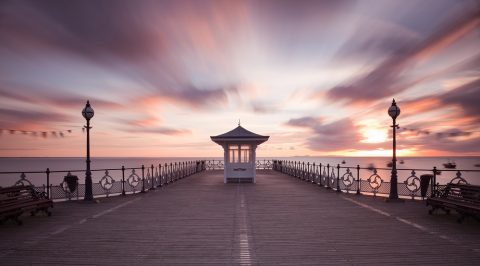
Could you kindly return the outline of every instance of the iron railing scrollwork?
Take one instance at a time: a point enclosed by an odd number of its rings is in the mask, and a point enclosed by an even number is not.
[[[284,160],[272,160],[272,169],[298,179],[310,182],[316,185],[341,192],[360,194],[367,194],[375,196],[381,195],[384,196],[388,195],[390,190],[390,182],[385,181],[382,175],[386,172],[391,173],[391,168],[383,168],[361,167],[358,164],[356,167],[335,165],[307,162]],[[408,171],[408,174],[403,181],[397,183],[398,192],[400,196],[407,197],[414,199],[423,199],[421,190],[426,191],[426,196],[432,197],[437,196],[439,191],[446,186],[437,183],[437,174],[440,173],[435,166],[433,169],[397,169],[397,173]],[[479,170],[441,170],[450,173],[454,171],[457,173],[450,183],[463,183],[468,184],[467,179],[461,174],[472,172],[480,172]],[[424,189],[421,189],[424,177],[419,178],[418,172],[423,172],[427,177],[431,178],[430,182],[427,182]]]
[[[149,167],[144,166],[128,168],[124,166],[120,168],[102,169],[92,169],[91,171],[94,176],[98,172],[103,172],[102,176],[99,177],[98,182],[94,182],[92,188],[95,197],[102,196],[108,197],[112,195],[124,195],[140,191],[144,192],[155,188],[164,186],[168,183],[172,183],[179,180],[206,170],[206,164],[205,160],[199,160],[195,161],[188,161],[160,164],[156,168],[153,164]],[[82,199],[85,192],[85,185],[78,183],[78,179],[75,175],[76,180],[74,186],[72,186],[72,173],[85,173],[85,170],[61,170],[51,171],[48,167],[46,171],[10,172],[0,172],[0,175],[7,174],[20,174],[20,178],[12,184],[18,186],[20,185],[33,186],[35,191],[43,194],[47,197],[54,200],[63,200]],[[27,178],[27,174],[36,175],[42,174],[46,175],[46,184],[36,186]],[[53,175],[61,175],[66,174],[63,180],[60,184],[56,185],[51,184],[50,180]],[[118,179],[116,180],[112,172],[117,173]]]
[[[15,182],[14,186],[32,186],[33,184],[26,178],[26,174],[22,172],[20,176],[20,179],[19,180]]]
[[[382,178],[378,175],[377,170],[378,169],[373,169],[373,174],[368,177],[367,180],[370,186],[373,190],[373,195],[376,196],[376,193],[377,195],[379,189],[384,182]]]
[[[467,180],[462,177],[462,175],[460,171],[457,171],[456,176],[448,183],[457,184],[468,184]]]
[[[107,197],[111,194],[111,190],[114,185],[115,181],[110,175],[108,170],[105,170],[105,175],[99,180],[100,185],[105,192],[105,194]]]

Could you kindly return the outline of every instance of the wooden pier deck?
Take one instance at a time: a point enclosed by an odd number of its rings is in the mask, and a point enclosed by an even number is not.
[[[52,217],[23,217],[24,225],[18,226],[11,222],[0,225],[0,265],[241,265],[477,265],[480,260],[480,223],[468,218],[463,224],[457,224],[455,215],[428,215],[424,202],[386,203],[378,198],[340,193],[303,182],[270,170],[259,171],[256,184],[223,184],[223,171],[208,171],[186,178],[162,188],[143,194],[103,199],[98,203],[92,204],[69,202],[55,204]]]

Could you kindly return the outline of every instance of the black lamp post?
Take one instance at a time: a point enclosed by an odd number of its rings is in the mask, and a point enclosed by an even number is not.
[[[86,105],[82,111],[82,116],[86,119],[87,123],[85,127],[87,132],[87,151],[86,166],[85,187],[85,193],[84,200],[87,201],[92,201],[93,199],[92,186],[92,180],[90,166],[90,138],[89,131],[91,127],[90,126],[90,120],[94,115],[94,111],[90,105],[89,101],[87,101]]]
[[[397,185],[397,177],[396,160],[397,162],[396,153],[396,130],[398,126],[396,123],[396,119],[400,114],[400,109],[396,104],[395,100],[393,98],[392,105],[389,107],[388,112],[389,116],[393,119],[393,126],[392,124],[393,132],[393,150],[392,167],[390,185],[391,185],[390,192],[388,200],[391,201],[395,201],[399,200],[398,196]]]

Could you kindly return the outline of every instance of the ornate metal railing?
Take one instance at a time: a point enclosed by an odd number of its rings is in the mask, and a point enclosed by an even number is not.
[[[223,170],[224,168],[224,160],[213,159],[211,160],[206,160],[206,170]],[[273,161],[271,160],[256,160],[255,165],[256,165],[256,169],[261,170],[273,169]]]
[[[288,175],[328,189],[332,189],[341,192],[361,194],[367,194],[375,196],[388,196],[390,189],[389,176],[390,178],[391,168],[365,168],[358,165],[353,167],[349,166],[332,165],[328,164],[281,160],[273,160],[273,170],[281,172]],[[431,169],[397,169],[397,172],[402,172],[408,175],[405,180],[397,184],[397,188],[399,196],[415,199],[422,199],[429,196],[436,196],[440,190],[444,188],[445,184],[440,185],[437,181],[437,175],[441,172],[435,167]],[[461,175],[464,173],[480,172],[480,170],[441,170],[453,176],[449,183],[468,183],[466,178]]]
[[[97,178],[98,182],[94,182],[92,187],[94,197],[108,197],[114,195],[121,195],[132,194],[162,187],[181,179],[206,170],[206,160],[198,160],[196,161],[190,161],[176,162],[147,166],[143,165],[139,167],[127,167],[91,170],[93,176]],[[46,183],[41,186],[34,186],[37,192],[44,192],[48,198],[61,201],[62,200],[83,199],[85,192],[85,185],[78,182],[79,178],[71,173],[85,173],[85,170],[59,170],[51,171],[48,167],[45,171],[7,172],[0,172],[0,175],[5,174],[16,174],[20,175],[20,179],[11,185],[34,185],[27,177],[27,175],[45,175],[46,179]],[[58,175],[65,175],[62,182],[57,185],[51,184],[50,179],[53,174]]]

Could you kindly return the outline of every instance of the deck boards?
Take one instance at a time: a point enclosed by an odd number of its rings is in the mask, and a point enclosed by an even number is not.
[[[461,225],[456,223],[454,215],[428,215],[424,203],[408,201],[404,203],[385,203],[382,199],[334,192],[272,171],[260,171],[257,177],[257,184],[223,184],[223,173],[219,171],[209,171],[179,181],[164,188],[131,196],[102,199],[96,204],[69,202],[56,204],[51,217],[23,217],[24,226],[20,227],[10,222],[0,226],[0,260],[2,265],[48,264],[103,265],[289,265],[472,265],[480,261],[480,223],[468,219]]]

